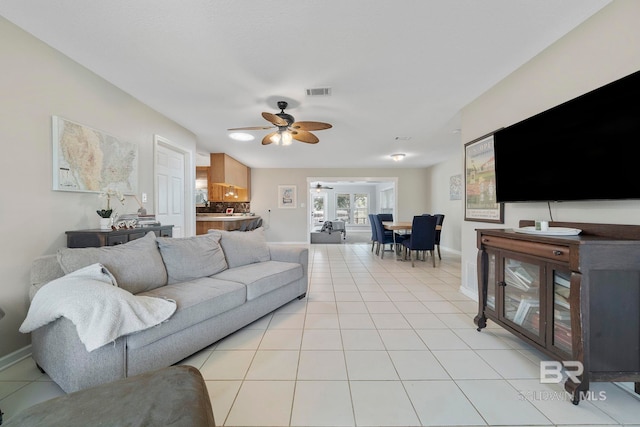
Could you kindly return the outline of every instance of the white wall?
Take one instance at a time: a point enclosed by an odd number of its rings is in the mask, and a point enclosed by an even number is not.
[[[37,256],[55,253],[57,248],[66,246],[65,231],[98,227],[98,217],[95,210],[101,207],[102,201],[94,194],[52,191],[52,162],[51,115],[57,115],[103,131],[139,145],[139,191],[150,195],[146,208],[152,214],[154,205],[153,160],[153,134],[161,135],[195,156],[196,139],[194,135],[76,63],[0,17],[0,55],[2,62],[0,85],[0,145],[4,153],[0,158],[0,236],[0,305],[7,314],[0,322],[0,358],[18,350],[29,343],[29,336],[18,333],[18,329],[26,315],[28,304],[29,273],[32,260]],[[135,212],[139,206],[129,197],[121,212]]]
[[[464,216],[463,204],[464,202],[463,198],[459,200],[450,200],[450,177],[463,174],[463,154],[460,150],[457,155],[453,156],[446,161],[428,168],[428,173],[430,177],[431,210],[429,212],[433,214],[440,213],[445,215],[441,237],[441,248],[459,253],[461,246],[461,226]]]
[[[462,112],[462,140],[467,142],[502,127],[510,125],[636,71],[640,70],[640,26],[637,21],[640,16],[640,2],[632,0],[616,0],[591,18],[464,108]],[[553,219],[559,221],[627,224],[640,224],[640,201],[594,201],[552,203]],[[547,219],[549,215],[546,203],[525,203],[521,204],[505,204],[505,226],[475,222],[462,222],[462,261],[463,285],[470,292],[477,293],[475,272],[476,254],[476,228],[516,227],[521,219]],[[634,155],[620,152],[620,156]]]
[[[414,168],[410,169],[389,168],[385,169],[251,169],[251,210],[262,217],[265,225],[267,240],[273,242],[295,242],[304,243],[308,242],[307,225],[308,208],[307,203],[308,188],[307,177],[398,177],[397,199],[399,208],[396,216],[397,220],[406,221],[411,220],[413,215],[430,211],[430,179],[427,169]],[[284,184],[292,184],[297,186],[298,207],[294,209],[279,209],[277,205],[277,187]]]

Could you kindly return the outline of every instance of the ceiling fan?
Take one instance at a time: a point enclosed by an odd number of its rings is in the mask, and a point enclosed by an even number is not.
[[[321,190],[325,190],[334,189],[332,188],[334,187],[324,186],[320,183],[319,183],[315,186],[311,188],[313,188],[317,190],[315,191],[320,192]]]
[[[285,145],[290,145],[293,139],[303,142],[313,144],[318,143],[319,139],[309,131],[329,129],[333,126],[327,123],[311,121],[304,121],[296,122],[294,117],[284,111],[287,107],[288,103],[284,101],[278,101],[277,106],[281,109],[280,113],[273,114],[266,112],[262,112],[262,117],[273,124],[273,126],[260,126],[227,129],[230,131],[241,130],[260,130],[277,128],[277,130],[266,135],[262,141],[262,145],[267,145],[273,143]]]

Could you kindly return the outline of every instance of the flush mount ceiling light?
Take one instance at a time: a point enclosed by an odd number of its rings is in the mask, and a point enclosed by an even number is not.
[[[393,160],[397,162],[403,160],[406,155],[403,153],[396,153],[389,156],[393,159]]]
[[[256,138],[252,135],[247,133],[236,132],[234,132],[229,134],[229,137],[235,140],[242,141],[250,141],[255,139]]]

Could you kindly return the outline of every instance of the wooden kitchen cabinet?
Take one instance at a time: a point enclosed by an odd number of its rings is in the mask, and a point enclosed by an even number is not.
[[[579,361],[584,369],[577,382],[567,379],[564,387],[571,395],[576,405],[589,389],[590,382],[609,381],[631,381],[636,383],[636,393],[640,390],[640,226],[551,222],[550,227],[580,228],[583,232],[576,236],[558,236],[519,233],[510,229],[477,229],[479,311],[474,320],[480,332],[490,319],[557,361]],[[534,221],[520,221],[520,227],[532,226]]]
[[[208,182],[209,201],[215,201],[238,202],[250,202],[250,190],[251,172],[250,168],[228,155],[223,153],[211,153]],[[224,196],[231,189],[239,196]]]

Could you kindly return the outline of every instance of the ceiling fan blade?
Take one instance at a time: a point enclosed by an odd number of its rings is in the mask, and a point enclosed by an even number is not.
[[[274,127],[272,126],[255,126],[251,127],[247,127],[233,128],[227,129],[228,131],[245,130],[260,130],[271,129]]]
[[[266,112],[263,112],[262,115],[263,118],[268,121],[279,127],[286,126],[288,126],[288,122],[280,117],[274,114]]]
[[[293,138],[299,141],[307,143],[314,144],[319,142],[319,140],[315,135],[310,132],[302,130],[292,130],[291,133]]]
[[[271,137],[278,133],[276,132],[271,132],[264,137],[262,141],[262,145],[268,145],[272,143]]]
[[[309,131],[318,130],[322,130],[332,128],[332,125],[327,123],[311,121],[299,121],[301,122],[296,122],[291,125],[291,128],[298,130]]]

